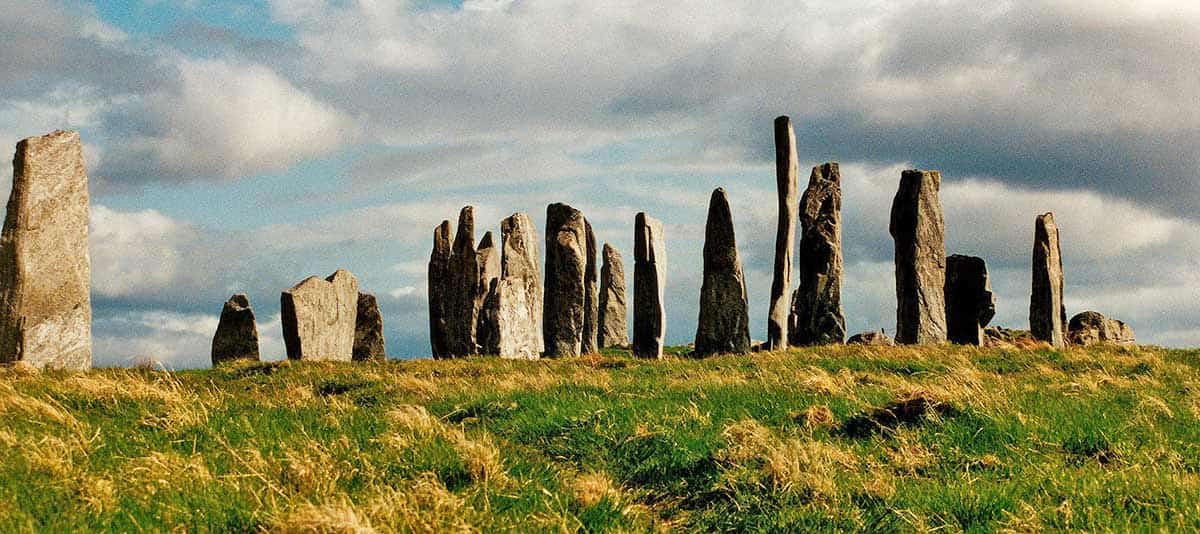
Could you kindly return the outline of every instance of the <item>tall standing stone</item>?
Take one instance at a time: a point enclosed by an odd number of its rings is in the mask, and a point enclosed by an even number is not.
[[[494,318],[495,332],[487,337],[481,344],[485,353],[513,359],[538,359],[545,345],[542,336],[543,296],[540,275],[536,233],[530,218],[525,213],[516,213],[501,222],[502,251],[501,256],[501,274],[488,295],[483,314]]]
[[[587,260],[587,234],[585,221],[581,212],[565,204],[555,203],[547,207],[546,237],[547,243],[543,326],[544,348],[546,357],[576,356],[581,354],[585,314],[584,308]]]
[[[786,348],[788,339],[789,301],[793,260],[792,253],[795,238],[798,179],[798,159],[794,131],[789,117],[781,116],[774,120],[778,201],[778,221],[774,262],[774,273],[770,297],[770,305],[768,319],[768,349],[775,350]]]
[[[1052,213],[1047,213],[1037,217],[1035,224],[1035,236],[1032,259],[1032,288],[1029,319],[1031,333],[1036,339],[1047,342],[1055,348],[1061,348],[1065,346],[1066,315],[1063,301],[1064,279],[1058,230]]]
[[[427,290],[430,325],[430,335],[432,355],[436,360],[450,356],[449,348],[447,295],[449,294],[449,264],[452,252],[451,244],[452,238],[450,221],[445,220],[434,230],[434,245],[428,265],[428,285]]]
[[[281,316],[283,335],[288,358],[296,360],[323,360],[352,361],[358,304],[358,282],[352,273],[340,268],[327,278],[310,277],[281,294]]]
[[[211,362],[214,367],[224,362],[243,359],[257,362],[260,358],[260,348],[255,316],[246,294],[235,294],[224,304],[211,345]]]
[[[599,322],[599,307],[597,249],[596,239],[591,224],[585,219],[586,244],[585,287],[583,334],[581,346],[581,354],[593,354],[599,352],[598,336]]]
[[[444,296],[446,304],[447,354],[451,357],[463,357],[477,354],[476,337],[479,304],[478,299],[480,272],[474,238],[474,227],[473,206],[465,206],[460,212],[457,228],[448,265],[446,292]]]
[[[662,222],[638,212],[635,219],[634,316],[634,331],[632,349],[634,355],[645,358],[662,358],[666,324],[664,293],[666,279],[667,261]]]
[[[897,325],[896,342],[902,344],[934,344],[946,341],[946,320],[944,298],[945,271],[944,222],[939,194],[941,173],[933,171],[907,170],[902,173],[899,189],[894,199],[891,212],[890,232],[895,242],[895,260],[897,305]]]
[[[606,243],[603,247],[603,264],[600,274],[600,283],[598,345],[602,348],[629,345],[626,317],[627,310],[625,274],[623,268],[623,260],[616,248]]]
[[[801,199],[799,214],[801,228],[799,286],[793,298],[792,311],[789,327],[789,345],[843,344],[846,334],[845,321],[840,296],[844,266],[841,238],[841,177],[838,163],[830,162],[813,168],[808,186]]]
[[[726,353],[745,353],[750,351],[748,300],[744,275],[737,250],[733,220],[726,193],[719,187],[712,194],[707,218],[703,256],[703,279],[701,291],[699,317],[694,349],[697,356]]]
[[[352,356],[353,361],[383,361],[387,359],[383,329],[383,318],[375,296],[367,293],[358,293],[355,335]]]
[[[487,349],[496,345],[498,337],[498,319],[495,306],[488,307],[488,297],[498,294],[499,288],[498,284],[501,273],[501,253],[494,243],[493,235],[489,230],[482,238],[476,251],[478,272],[474,309],[474,313],[477,322],[476,331],[476,346],[473,354],[488,353]]]
[[[989,275],[983,258],[961,255],[952,255],[946,259],[946,273],[944,294],[946,315],[947,337],[952,343],[982,346],[985,340],[984,329],[995,315],[995,298],[991,289]]]
[[[45,136],[28,138],[17,143],[13,164],[12,190],[0,240],[0,363],[23,362],[35,368],[89,369],[92,363],[90,281],[90,264],[88,243],[89,202],[87,178],[79,135],[75,132],[56,131]]]

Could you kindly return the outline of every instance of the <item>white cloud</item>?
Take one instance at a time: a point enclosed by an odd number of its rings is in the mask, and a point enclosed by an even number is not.
[[[185,247],[191,246],[197,238],[195,230],[154,210],[145,210],[137,212],[119,212],[100,205],[92,205],[90,215],[89,244],[92,268],[93,291],[100,295],[114,297],[141,295],[164,290],[178,283],[180,277],[202,266],[185,263]]]
[[[413,286],[405,286],[390,290],[388,293],[392,298],[399,299],[406,297],[415,296],[419,294],[420,288]]]
[[[97,318],[100,333],[94,335],[93,345],[94,365],[98,367],[127,366],[150,362],[155,362],[169,369],[205,367],[211,363],[211,341],[219,320],[216,315],[200,314],[187,314],[163,310],[151,310]]]

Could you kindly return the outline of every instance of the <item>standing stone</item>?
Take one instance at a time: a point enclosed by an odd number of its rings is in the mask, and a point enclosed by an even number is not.
[[[774,120],[778,201],[778,221],[774,262],[774,274],[770,297],[770,306],[768,318],[768,337],[767,346],[769,350],[778,350],[786,348],[788,339],[789,302],[792,268],[792,252],[795,238],[798,179],[798,160],[795,137],[789,116],[780,116]]]
[[[946,320],[944,300],[945,271],[944,222],[939,194],[941,174],[937,171],[905,170],[902,174],[900,185],[891,209],[890,232],[895,242],[896,291],[898,304],[896,342],[902,344],[936,344],[946,340]]]
[[[546,357],[576,356],[581,354],[585,314],[585,283],[587,263],[587,234],[585,221],[582,213],[565,204],[555,203],[547,207],[546,237],[547,243],[543,326],[544,348]]]
[[[0,240],[0,363],[22,362],[35,368],[89,369],[92,363],[90,283],[90,264],[88,244],[89,203],[88,182],[79,135],[75,132],[57,131],[44,136],[28,138],[17,143],[13,164],[12,190]]]
[[[982,346],[985,341],[984,328],[995,315],[995,297],[991,290],[990,281],[985,262],[982,258],[962,255],[952,255],[946,259],[946,273],[944,294],[946,315],[947,337],[952,343]]]
[[[1031,333],[1035,339],[1047,342],[1055,348],[1065,347],[1065,329],[1067,325],[1065,309],[1063,302],[1064,278],[1059,240],[1059,233],[1052,213],[1047,213],[1037,217],[1035,224],[1035,239],[1032,258],[1032,287],[1029,320]]]
[[[600,284],[598,346],[602,348],[629,345],[626,318],[627,309],[626,298],[626,286],[622,258],[617,249],[606,243],[603,247],[603,264],[600,274]]]
[[[473,314],[477,320],[475,347],[472,354],[486,354],[490,352],[488,349],[495,346],[498,338],[497,309],[499,288],[498,284],[501,273],[501,255],[494,243],[493,235],[489,230],[482,238],[476,251],[478,273]]]
[[[427,289],[430,324],[430,333],[432,356],[436,359],[450,357],[447,321],[447,296],[449,292],[449,264],[451,256],[451,221],[445,220],[434,230],[434,244],[428,266],[428,285]]]
[[[1073,344],[1083,346],[1105,343],[1121,344],[1125,345],[1134,344],[1136,340],[1133,329],[1123,322],[1115,319],[1110,319],[1095,311],[1085,311],[1071,318],[1068,328],[1068,341]]]
[[[481,343],[484,353],[514,359],[538,359],[544,347],[542,333],[543,295],[540,280],[537,238],[531,219],[525,213],[516,213],[501,222],[502,253],[501,258],[501,275],[489,292],[482,314],[488,316],[495,326],[494,334],[487,336]]]
[[[383,361],[387,360],[383,330],[383,319],[375,295],[364,293],[358,293],[355,327],[355,336],[352,354],[353,361]]]
[[[463,357],[477,354],[476,337],[479,304],[478,297],[480,274],[477,249],[475,248],[473,206],[465,206],[461,211],[449,261],[445,299],[446,304],[447,354],[451,357]]]
[[[707,218],[703,256],[703,279],[701,291],[699,317],[694,349],[696,356],[726,353],[745,353],[750,351],[748,300],[741,262],[737,251],[733,220],[726,193],[719,187],[712,194]]]
[[[281,314],[283,335],[288,358],[295,360],[323,360],[352,361],[358,304],[358,281],[352,273],[340,268],[327,278],[310,277],[281,294]]]
[[[599,322],[598,297],[598,275],[596,239],[590,224],[585,218],[586,244],[585,289],[583,333],[581,348],[581,354],[593,354],[599,352],[598,335]]]
[[[246,294],[235,294],[224,304],[212,342],[211,351],[211,362],[214,367],[224,362],[242,359],[256,361],[260,359],[259,339],[254,314]]]
[[[800,253],[800,281],[792,303],[792,317],[789,321],[789,345],[802,345],[840,344],[844,341],[846,333],[845,321],[840,296],[844,266],[841,242],[841,177],[838,163],[831,162],[813,168],[808,186],[801,199],[799,215],[801,228]]]
[[[632,351],[635,356],[646,358],[661,358],[663,354],[666,322],[665,315],[664,291],[666,280],[667,261],[662,222],[650,217],[643,212],[635,216],[634,330]]]

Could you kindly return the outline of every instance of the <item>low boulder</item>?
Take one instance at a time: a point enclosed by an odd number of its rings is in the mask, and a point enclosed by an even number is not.
[[[852,336],[847,340],[846,344],[851,345],[882,346],[895,346],[894,340],[888,336],[883,330],[879,331],[872,331],[860,333]]]
[[[1098,312],[1092,311],[1086,311],[1076,315],[1070,319],[1068,327],[1068,340],[1071,344],[1083,346],[1106,343],[1129,345],[1135,343],[1135,335],[1132,328],[1123,322],[1115,319],[1111,319]]]

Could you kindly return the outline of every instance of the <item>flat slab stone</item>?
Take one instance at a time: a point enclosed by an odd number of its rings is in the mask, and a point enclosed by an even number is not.
[[[341,268],[327,278],[310,277],[281,294],[281,314],[283,335],[288,358],[296,360],[321,360],[352,361],[358,304],[358,281],[351,272]]]
[[[894,238],[897,303],[897,331],[895,341],[900,344],[935,344],[946,341],[946,320],[944,298],[945,271],[944,222],[939,194],[941,173],[934,171],[907,170],[902,172],[900,185],[892,206],[889,231]]]
[[[584,317],[581,350],[581,354],[593,354],[599,352],[598,336],[599,328],[599,299],[598,276],[597,247],[596,239],[591,224],[585,218],[586,252],[584,296]]]
[[[621,347],[629,345],[627,318],[626,283],[622,257],[616,248],[606,243],[603,247],[603,265],[600,272],[600,287],[598,344],[601,348],[612,347]]]
[[[13,163],[12,190],[0,240],[0,363],[22,362],[35,368],[91,369],[92,360],[90,282],[90,261],[88,243],[89,204],[88,183],[79,135],[75,132],[57,131],[47,135],[25,139],[17,143]]]
[[[211,353],[211,360],[214,367],[224,362],[238,360],[258,361],[260,357],[260,348],[255,316],[246,294],[235,294],[224,304],[212,342]]]
[[[694,345],[694,354],[699,357],[714,354],[734,354],[750,352],[748,299],[741,261],[737,251],[733,219],[726,192],[719,187],[712,194],[707,218],[703,256],[703,280],[701,289],[698,325]]]
[[[774,120],[774,134],[776,153],[776,171],[778,207],[778,220],[768,323],[767,349],[774,350],[786,348],[789,336],[788,332],[791,301],[792,254],[795,238],[797,218],[798,176],[798,159],[794,131],[789,117],[781,116]]]
[[[489,294],[484,313],[495,317],[496,335],[488,340],[485,353],[512,359],[538,359],[544,348],[542,333],[543,307],[543,293],[540,274],[536,232],[531,219],[525,213],[516,213],[501,222],[502,249],[501,260],[501,275],[495,287]]]
[[[637,213],[635,221],[634,323],[634,332],[632,346],[632,351],[635,356],[646,358],[661,358],[663,354],[666,324],[664,293],[666,282],[667,260],[662,222],[643,213]]]
[[[830,162],[813,168],[808,185],[801,199],[799,215],[801,225],[799,283],[792,302],[792,316],[789,320],[789,344],[799,346],[843,343],[846,335],[845,319],[840,298],[844,266],[841,235],[841,177],[838,163]]]
[[[587,234],[585,221],[581,212],[565,204],[557,203],[547,207],[546,236],[547,241],[543,323],[544,355],[548,357],[576,356],[581,355],[584,327],[587,256]]]
[[[989,274],[985,262],[982,258],[962,255],[953,255],[947,258],[946,266],[945,297],[947,332],[948,340],[954,343],[980,346],[984,345],[986,340],[984,329],[995,315],[995,297],[991,289]]]
[[[434,242],[428,266],[427,294],[429,311],[431,348],[433,358],[442,359],[450,356],[449,341],[447,301],[450,281],[449,272],[449,264],[452,253],[452,245],[453,235],[450,221],[444,220],[434,231]]]
[[[367,293],[358,293],[355,335],[352,358],[355,361],[383,361],[387,360],[386,347],[383,329],[383,318],[375,296]]]
[[[1063,301],[1064,279],[1058,230],[1052,213],[1046,213],[1037,217],[1035,224],[1035,234],[1032,258],[1032,286],[1029,319],[1031,333],[1034,338],[1048,343],[1055,348],[1063,348],[1067,342],[1065,338],[1067,322],[1065,308]]]

